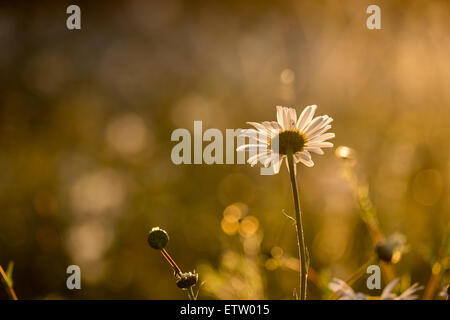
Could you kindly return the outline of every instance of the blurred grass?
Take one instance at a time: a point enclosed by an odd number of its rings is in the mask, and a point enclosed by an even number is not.
[[[245,122],[275,119],[275,105],[303,107],[309,104],[319,104],[319,112],[334,117],[335,145],[348,145],[358,152],[357,172],[368,184],[382,230],[388,235],[397,232],[405,234],[412,249],[396,267],[400,274],[426,285],[434,263],[449,256],[442,243],[449,226],[449,154],[450,72],[449,3],[445,1],[379,1],[382,14],[382,31],[368,31],[365,26],[367,1],[289,1],[277,3],[254,1],[228,1],[224,4],[175,0],[162,2],[136,1],[80,2],[82,13],[82,31],[68,31],[65,27],[67,2],[0,3],[0,222],[0,266],[15,260],[14,285],[18,296],[25,298],[92,298],[183,299],[166,264],[146,243],[147,230],[158,224],[172,236],[168,249],[183,269],[190,270],[202,265],[216,271],[229,251],[243,255],[241,234],[228,235],[221,230],[224,209],[236,202],[243,203],[247,209],[243,214],[258,218],[261,241],[258,260],[263,288],[256,293],[267,298],[291,298],[298,279],[294,271],[267,262],[274,246],[282,248],[287,258],[296,256],[295,233],[282,209],[292,214],[289,181],[286,170],[276,177],[260,176],[257,169],[239,165],[173,165],[170,159],[170,133],[179,126],[192,130],[194,120],[202,120],[204,128],[244,128]],[[340,162],[329,152],[317,158],[315,168],[300,168],[299,179],[306,238],[314,271],[344,278],[368,260],[373,248],[350,187],[340,175]],[[68,291],[65,287],[67,265],[78,264],[82,271],[82,291]],[[199,298],[217,297],[206,282]],[[310,298],[321,298],[322,291],[310,284]],[[248,287],[238,284],[238,297],[248,297]],[[443,270],[444,280],[448,282],[448,271]]]

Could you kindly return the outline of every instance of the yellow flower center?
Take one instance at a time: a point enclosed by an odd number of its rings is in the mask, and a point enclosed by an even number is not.
[[[303,151],[305,145],[307,141],[306,137],[298,130],[286,130],[281,132],[269,141],[269,146],[273,151],[277,152],[282,155],[287,155],[289,150],[291,150],[293,154]],[[274,149],[278,146],[278,151]]]

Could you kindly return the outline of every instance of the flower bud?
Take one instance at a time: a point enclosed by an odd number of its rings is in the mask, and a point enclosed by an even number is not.
[[[188,273],[183,273],[179,276],[181,277],[176,281],[177,286],[182,289],[186,289],[196,284],[198,280],[198,274],[196,273],[186,272]]]
[[[155,227],[149,232],[148,237],[148,242],[151,247],[155,249],[160,250],[164,249],[167,244],[169,240],[169,237],[166,231],[157,227]]]

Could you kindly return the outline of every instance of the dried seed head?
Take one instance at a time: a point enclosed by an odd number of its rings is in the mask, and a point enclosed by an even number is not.
[[[375,251],[378,256],[380,260],[391,263],[395,263],[399,262],[403,254],[407,251],[406,238],[404,235],[396,233],[390,236],[383,241],[378,243],[375,247]]]
[[[179,276],[181,277],[176,281],[177,286],[182,289],[186,289],[196,284],[198,280],[198,274],[196,273],[186,272],[188,273],[183,273]]]
[[[393,255],[393,251],[389,247],[384,244],[386,243],[378,243],[375,248],[375,251],[378,256],[380,260],[387,262],[391,262]]]
[[[166,231],[157,227],[155,227],[149,232],[148,237],[148,242],[151,247],[158,250],[164,249],[167,244],[169,240],[169,237]]]

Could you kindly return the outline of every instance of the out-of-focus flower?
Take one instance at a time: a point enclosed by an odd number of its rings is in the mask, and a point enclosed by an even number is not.
[[[361,293],[355,293],[353,289],[346,283],[342,280],[337,278],[334,278],[329,284],[329,288],[336,294],[340,296],[341,296],[340,300],[365,300],[368,296],[368,295]]]
[[[392,293],[392,289],[393,289],[400,279],[398,278],[395,279],[388,284],[382,292],[380,296],[370,296],[366,294],[360,293],[355,293],[351,287],[341,279],[335,278],[330,282],[329,287],[333,292],[341,297],[340,300],[414,300],[419,297],[414,293],[424,288],[416,283],[407,289],[401,294],[397,296],[396,294]]]
[[[120,209],[124,202],[126,197],[126,190],[124,178],[122,176],[117,170],[109,169],[101,169],[91,173],[87,173],[82,175],[76,179],[70,191],[71,202],[72,208],[77,214],[84,215],[94,214],[95,215],[107,214]]]
[[[125,114],[113,119],[108,125],[106,131],[107,143],[124,156],[133,156],[142,151],[147,145],[149,136],[147,130],[144,120],[138,115],[130,113],[131,114]]]
[[[450,294],[450,285],[446,285],[446,287],[445,285],[439,294],[439,296],[447,300],[449,300]]]
[[[343,160],[347,160],[353,162],[357,159],[356,158],[355,152],[353,149],[346,146],[340,146],[336,148],[335,153],[336,157]]]
[[[288,152],[292,152],[294,157],[295,164],[300,162],[309,167],[314,165],[310,152],[316,153],[320,155],[324,154],[322,148],[333,147],[333,143],[325,141],[335,137],[335,133],[326,133],[331,127],[332,118],[327,115],[314,117],[317,106],[312,105],[305,108],[298,119],[295,108],[290,108],[277,106],[277,121],[266,121],[261,123],[251,122],[247,122],[258,130],[252,129],[243,130],[242,135],[257,139],[257,144],[248,144],[237,147],[237,151],[248,150],[257,152],[257,154],[250,157],[247,162],[253,166],[259,162],[267,167],[272,164],[275,174],[278,173],[283,160],[287,158]]]
[[[408,251],[408,247],[406,242],[406,238],[403,234],[395,233],[377,244],[375,247],[375,251],[378,257],[382,260],[386,262],[395,263],[399,262],[403,254]]]

